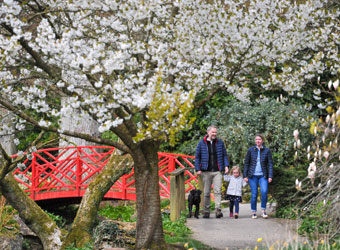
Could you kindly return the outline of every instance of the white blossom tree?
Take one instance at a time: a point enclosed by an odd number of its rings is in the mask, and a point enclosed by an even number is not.
[[[146,0],[111,1],[105,0],[88,1],[16,0],[3,0],[0,9],[0,70],[1,80],[0,105],[16,114],[19,118],[43,130],[80,138],[97,143],[111,145],[132,156],[135,172],[137,203],[137,249],[148,248],[167,248],[163,237],[158,184],[158,150],[161,143],[167,140],[174,144],[177,132],[190,126],[192,121],[186,119],[190,111],[222,89],[226,89],[241,100],[247,101],[253,87],[264,89],[282,89],[290,94],[298,94],[302,87],[326,69],[336,75],[339,68],[338,47],[339,38],[339,13],[329,1],[308,0],[298,4],[288,0],[278,1],[265,0],[249,1],[237,0],[215,1],[181,0],[174,1]],[[46,249],[54,249],[74,243],[79,247],[88,240],[100,199],[101,192],[94,203],[89,204],[89,195],[84,198],[72,227],[66,236],[61,235],[54,224],[54,230],[44,231],[16,200],[18,194],[9,191],[17,186],[10,175],[3,175],[0,184],[0,190],[10,203],[18,210],[21,217],[41,239]],[[99,125],[99,132],[110,131],[122,139],[120,143],[76,131],[63,130],[51,121],[72,111],[91,116]],[[208,93],[205,99],[195,102],[195,95],[204,90]],[[117,170],[117,161],[106,166],[107,174]],[[4,154],[3,170],[11,161]],[[84,215],[89,206],[93,207],[89,217]],[[29,203],[29,199],[21,195],[19,201]],[[99,175],[95,181],[109,182]],[[43,119],[34,119],[32,113],[39,114]],[[90,187],[86,195],[96,193]],[[45,226],[52,223],[44,217]],[[66,102],[60,102],[61,97],[68,97]],[[32,211],[38,211],[37,206],[31,205]],[[58,240],[50,241],[52,235]]]

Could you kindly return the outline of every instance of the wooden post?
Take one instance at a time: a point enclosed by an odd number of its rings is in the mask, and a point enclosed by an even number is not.
[[[186,211],[186,207],[185,192],[185,184],[184,175],[185,171],[184,168],[180,175],[178,175],[179,192],[178,196],[180,203],[180,211]]]
[[[185,211],[185,194],[184,175],[185,169],[177,169],[170,173],[170,217],[171,221],[174,221],[180,218],[180,215],[181,211]]]

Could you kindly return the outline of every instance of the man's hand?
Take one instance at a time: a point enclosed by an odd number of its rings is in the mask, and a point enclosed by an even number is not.
[[[271,183],[272,182],[272,178],[268,178],[268,183]]]
[[[225,173],[226,175],[229,171],[229,169],[227,165],[225,168]]]
[[[243,179],[245,180],[244,181],[248,182],[248,177],[247,177]]]
[[[200,171],[195,172],[198,174],[196,175],[201,175],[202,172]]]

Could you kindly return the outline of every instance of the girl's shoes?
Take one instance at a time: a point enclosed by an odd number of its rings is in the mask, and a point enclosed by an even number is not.
[[[238,219],[239,217],[239,216],[236,212],[235,214],[235,219]]]
[[[231,211],[229,217],[232,218],[233,217],[233,213]]]

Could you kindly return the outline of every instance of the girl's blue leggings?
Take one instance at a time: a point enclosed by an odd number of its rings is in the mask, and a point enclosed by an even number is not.
[[[239,211],[239,201],[237,200],[233,200],[235,201],[230,201],[230,207],[229,205],[230,213],[233,213],[233,209],[235,205],[235,213],[237,213],[238,215]]]

